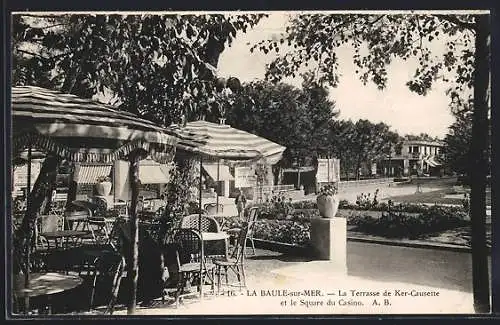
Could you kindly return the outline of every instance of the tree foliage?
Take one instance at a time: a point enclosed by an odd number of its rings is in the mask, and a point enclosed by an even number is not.
[[[354,49],[353,61],[357,67],[356,72],[363,83],[374,82],[381,90],[387,86],[387,67],[396,57],[406,61],[414,57],[420,63],[412,79],[407,82],[409,89],[419,94],[426,94],[437,78],[456,81],[452,91],[458,93],[464,89],[472,87],[473,57],[474,16],[432,15],[409,14],[403,15],[368,15],[360,14],[344,15],[303,14],[292,18],[283,38],[276,40],[265,40],[253,46],[263,51],[270,51],[285,43],[293,49],[280,55],[268,65],[266,77],[272,81],[277,81],[284,77],[293,77],[302,69],[313,71],[319,83],[336,86],[338,82],[338,59],[335,49],[344,46]],[[437,54],[432,50],[433,42],[442,44],[445,48]],[[442,70],[447,70],[446,78],[441,74]]]
[[[403,136],[404,140],[409,141],[431,141],[429,142],[435,141],[439,141],[441,140],[437,137],[434,137],[429,135],[426,133],[421,133],[416,135],[414,134],[407,134]]]
[[[452,110],[455,120],[453,124],[449,128],[449,130],[444,140],[445,145],[444,152],[447,166],[451,168],[451,170],[460,174],[469,174],[469,152],[472,133],[472,109],[471,105],[466,105]]]
[[[216,95],[222,90],[214,73],[219,56],[226,46],[230,46],[237,34],[254,26],[264,15],[228,15],[222,14],[198,15],[69,15],[39,16],[20,14],[13,17],[13,85],[37,85],[88,98],[98,94],[105,94],[114,105],[164,125],[200,118],[215,109]],[[222,88],[226,88],[226,84],[222,82]]]
[[[390,131],[390,127],[384,123],[373,123],[367,120],[360,119],[354,123],[350,120],[342,120],[331,122],[330,131],[330,149],[341,162],[341,171],[347,178],[351,172],[357,175],[357,171],[366,163],[377,162],[385,158],[393,152],[400,142],[400,137],[396,132]]]
[[[472,138],[473,112],[473,100],[467,101],[453,106],[451,110],[455,120],[450,126],[444,140],[444,154],[447,166],[453,171],[460,174],[470,175],[471,157],[470,151]],[[487,169],[491,174],[491,142],[488,140],[488,154]],[[491,122],[488,118],[488,134],[490,135],[487,139],[491,139]]]
[[[320,154],[325,153],[328,146],[328,123],[337,115],[334,102],[328,99],[328,92],[317,84],[305,82],[302,89],[283,83],[275,84],[264,81],[256,81],[244,85],[227,112],[227,120],[232,126],[266,138],[287,147],[282,162],[282,166],[288,166],[297,160],[304,165],[308,164],[305,158],[316,157]]]

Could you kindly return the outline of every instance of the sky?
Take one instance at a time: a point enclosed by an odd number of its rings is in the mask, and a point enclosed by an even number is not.
[[[338,52],[340,75],[338,87],[329,89],[331,99],[335,101],[336,107],[340,112],[339,118],[356,120],[361,119],[367,119],[375,123],[384,122],[401,135],[426,133],[441,138],[447,133],[447,128],[453,121],[449,106],[450,99],[445,95],[446,85],[437,82],[426,96],[418,95],[409,91],[406,85],[414,73],[416,66],[415,62],[394,61],[388,68],[388,77],[389,81],[386,89],[382,91],[377,89],[375,85],[368,83],[365,87],[355,73],[355,67],[352,61],[352,49],[344,48]],[[249,48],[254,44],[263,39],[269,39],[284,32],[288,17],[283,13],[273,13],[245,34],[239,34],[231,46],[226,48],[219,59],[218,74],[223,77],[234,76],[245,82],[264,78],[265,64],[272,61],[274,54],[266,55],[259,51],[250,52]],[[289,79],[284,81],[299,87],[301,83],[300,79]]]

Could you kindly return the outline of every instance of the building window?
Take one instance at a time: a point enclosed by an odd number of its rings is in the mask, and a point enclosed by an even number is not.
[[[416,153],[420,152],[419,151],[419,147],[418,146],[414,146],[413,148],[413,152]]]

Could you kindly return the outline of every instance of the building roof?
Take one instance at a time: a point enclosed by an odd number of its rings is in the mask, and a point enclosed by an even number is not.
[[[404,145],[417,145],[432,146],[436,146],[440,147],[444,146],[444,143],[441,141],[436,141],[418,140],[405,140],[403,144]]]

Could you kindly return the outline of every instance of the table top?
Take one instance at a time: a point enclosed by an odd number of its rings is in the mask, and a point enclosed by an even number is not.
[[[52,238],[71,237],[75,237],[87,235],[88,233],[87,231],[67,230],[60,230],[62,231],[47,232],[40,234],[43,236],[47,238]]]
[[[228,218],[233,217],[233,216],[227,213],[221,212],[214,214],[209,214],[206,216],[217,218]]]
[[[44,295],[51,295],[72,289],[83,283],[83,279],[76,275],[71,274],[49,273],[30,273],[30,285],[29,289],[24,288],[25,280],[25,274],[17,274],[14,279],[13,288],[14,295],[19,296],[27,296],[32,297]]]
[[[65,212],[65,217],[67,221],[75,221],[84,220],[88,218],[89,217],[89,213],[86,211],[74,211],[70,212]]]
[[[228,239],[230,235],[225,232],[202,232],[201,234],[203,241],[211,241]]]
[[[89,217],[89,222],[102,222],[111,223],[116,221],[118,219],[114,217],[91,217],[90,219]]]

